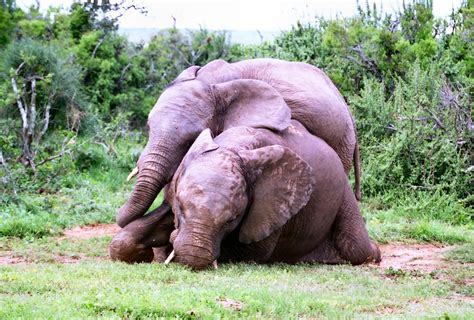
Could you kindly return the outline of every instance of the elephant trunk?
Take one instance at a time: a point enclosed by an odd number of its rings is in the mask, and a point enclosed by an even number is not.
[[[167,136],[152,140],[160,144],[152,143],[147,146],[139,161],[139,169],[137,181],[131,195],[125,204],[119,210],[116,217],[116,221],[119,226],[123,228],[131,222],[143,216],[152,204],[163,187],[168,183],[181,159],[179,152],[172,154],[173,148],[167,146],[174,145]]]
[[[211,265],[216,258],[216,256],[213,247],[212,235],[211,237],[208,232],[204,233],[197,231],[187,232],[181,229],[173,245],[176,257],[174,261],[181,263],[190,267],[195,270],[201,270]]]

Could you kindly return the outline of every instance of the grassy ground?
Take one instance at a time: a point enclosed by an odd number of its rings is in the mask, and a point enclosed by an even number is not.
[[[399,317],[416,318],[423,317],[472,319],[474,312],[472,280],[474,276],[474,270],[472,265],[473,245],[465,245],[446,253],[447,262],[442,268],[432,271],[413,271],[373,266],[277,265],[267,266],[247,264],[220,265],[219,269],[196,273],[176,264],[168,265],[154,264],[129,265],[107,261],[106,248],[110,236],[89,239],[45,238],[32,242],[22,239],[9,239],[3,242],[0,251],[27,262],[18,264],[0,265],[0,318],[130,318],[134,319],[163,317],[190,318],[241,318],[336,318]]]

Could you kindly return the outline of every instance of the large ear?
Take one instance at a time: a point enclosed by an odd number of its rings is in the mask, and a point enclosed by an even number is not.
[[[281,131],[285,129],[290,125],[291,117],[291,113],[289,108],[281,95],[272,87],[263,81],[246,79],[241,79],[213,85],[211,87],[216,99],[216,106],[218,114],[224,115],[223,119],[219,119],[222,130],[227,130],[228,128],[240,126],[248,126],[258,128],[267,128],[272,130]]]
[[[187,163],[188,163],[204,153],[210,151],[218,149],[219,146],[213,140],[211,131],[208,127],[207,129],[203,130],[191,146],[175,172],[175,177],[178,177],[180,173]],[[173,178],[170,186],[174,191],[175,186],[174,186],[176,178]]]
[[[171,86],[177,83],[184,82],[182,81],[187,81],[196,79],[198,71],[199,71],[201,67],[197,66],[190,66],[179,74],[170,84],[169,86]]]
[[[201,132],[189,149],[186,155],[183,160],[183,162],[191,160],[200,155],[204,153],[209,151],[216,150],[219,146],[214,142],[211,131],[209,127]]]
[[[234,67],[226,61],[221,59],[217,59],[210,62],[204,66],[198,71],[197,75],[197,79],[207,84],[212,84],[221,83],[238,79],[240,79],[240,72]]]
[[[247,244],[260,241],[271,235],[276,230],[282,226],[305,206],[309,200],[313,189],[314,179],[310,165],[290,149],[280,146],[274,145],[253,150],[245,150],[238,152],[247,170],[254,175],[255,182],[253,190],[253,200],[248,213],[244,219],[240,230],[239,239],[241,243]]]

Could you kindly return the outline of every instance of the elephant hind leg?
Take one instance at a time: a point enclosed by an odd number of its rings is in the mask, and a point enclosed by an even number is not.
[[[373,242],[369,238],[365,223],[358,207],[357,202],[353,193],[347,184],[343,201],[335,220],[333,236],[335,246],[342,258],[355,265],[361,264],[367,262],[375,262],[377,263],[381,261],[381,253],[379,247]]]

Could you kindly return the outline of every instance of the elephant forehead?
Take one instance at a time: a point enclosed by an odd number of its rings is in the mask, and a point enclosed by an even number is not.
[[[177,191],[181,200],[189,200],[198,199],[203,202],[218,200],[223,202],[230,201],[239,201],[245,196],[246,186],[245,179],[238,164],[221,154],[218,161],[210,161],[217,157],[214,155],[208,159],[204,156],[190,164],[178,182]]]
[[[212,106],[212,100],[209,89],[208,87],[199,81],[188,81],[171,86],[163,92],[154,106],[149,115],[149,120],[157,113],[170,111],[174,109],[182,109],[191,108],[198,113],[203,108],[208,108]]]
[[[239,191],[243,184],[244,178],[239,167],[235,163],[226,161],[218,163],[211,161],[194,161],[187,169],[181,178],[178,185],[189,189],[192,185],[195,192],[199,193],[212,190],[218,188],[231,193]]]

